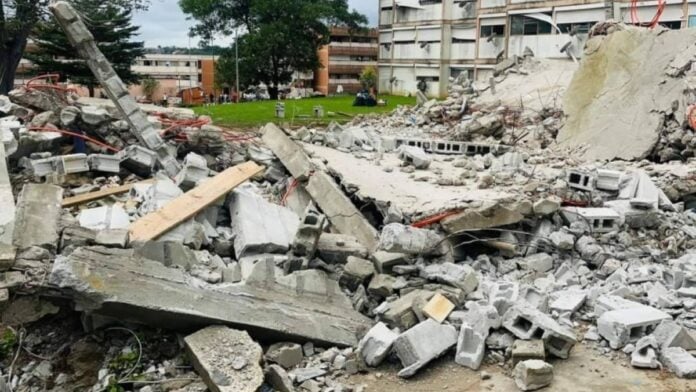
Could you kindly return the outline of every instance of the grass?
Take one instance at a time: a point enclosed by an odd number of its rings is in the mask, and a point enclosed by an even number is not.
[[[275,111],[276,101],[265,101],[195,107],[195,112],[199,115],[209,115],[216,125],[234,128],[255,127],[264,125],[270,122],[281,123],[292,126],[317,125],[325,125],[333,121],[341,123],[350,121],[353,115],[390,112],[400,105],[415,105],[416,101],[415,97],[391,96],[380,96],[379,98],[387,101],[387,106],[367,107],[352,107],[354,96],[337,96],[339,97],[315,98],[283,101],[285,105],[285,119],[275,118]],[[324,118],[315,118],[313,114],[313,108],[318,105],[323,106],[325,114]],[[342,115],[341,113],[348,114],[349,116]]]

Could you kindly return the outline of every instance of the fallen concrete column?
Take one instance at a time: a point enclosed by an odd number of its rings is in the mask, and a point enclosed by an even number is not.
[[[194,367],[210,390],[214,392],[257,392],[264,380],[264,374],[261,366],[262,358],[262,347],[252,340],[247,332],[234,330],[223,326],[210,326],[184,338],[188,354]]]
[[[0,141],[0,271],[9,268],[14,262],[13,236],[15,223],[15,204],[8,172],[4,144]]]
[[[179,269],[167,268],[159,262],[134,257],[132,250],[97,248],[78,248],[68,257],[58,257],[49,279],[50,284],[70,291],[80,309],[133,322],[137,322],[169,329],[183,330],[217,324],[227,325],[246,330],[253,336],[258,338],[297,341],[312,341],[318,344],[345,346],[355,346],[358,342],[358,335],[368,330],[371,324],[370,320],[353,310],[351,302],[341,291],[337,283],[318,271],[317,279],[313,279],[300,271],[277,280],[273,274],[267,273],[253,284],[208,285]]]
[[[394,344],[394,348],[404,367],[398,374],[401,377],[407,378],[412,376],[424,366],[434,359],[442,355],[457,343],[457,332],[455,328],[450,325],[442,325],[431,319],[428,319],[405,332],[397,338]]]
[[[59,239],[59,221],[62,211],[62,206],[63,189],[52,185],[26,184],[23,189],[18,200],[13,244],[18,249],[24,249],[34,246],[42,247],[55,252]]]
[[[310,195],[335,228],[342,234],[351,235],[358,239],[369,251],[376,249],[378,233],[363,216],[328,174],[320,171],[314,172],[311,162],[300,146],[295,143],[281,130],[273,124],[267,124],[263,131],[263,140],[281,161],[297,181],[307,180],[305,188]]]
[[[139,107],[134,98],[130,96],[127,88],[106,58],[99,49],[92,35],[73,7],[65,1],[53,2],[49,7],[59,24],[65,32],[72,45],[76,48],[78,53],[86,62],[105,92],[129,124],[132,132],[143,145],[157,153],[159,163],[169,176],[174,176],[179,172],[180,168],[175,156],[170,153],[165,143],[148,120],[146,115]]]

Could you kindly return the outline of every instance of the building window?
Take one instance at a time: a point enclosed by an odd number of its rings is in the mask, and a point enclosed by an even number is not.
[[[665,22],[660,22],[659,24],[669,29],[676,30],[681,29],[681,21],[667,21]]]
[[[149,60],[144,60],[143,65],[146,66],[151,66],[152,64],[153,63]]]
[[[583,23],[577,23],[559,24],[558,26],[562,33],[568,34],[572,32],[579,34],[588,34],[591,28],[594,24],[594,22],[587,22]]]
[[[442,2],[442,0],[421,0],[419,1],[420,5],[428,5],[441,4]]]
[[[481,26],[480,33],[480,37],[483,38],[494,36],[504,36],[505,34],[505,25],[493,25],[491,26]]]
[[[198,74],[198,82],[201,83],[202,83],[203,80],[202,75],[203,74]]]
[[[533,35],[550,34],[552,27],[549,23],[532,18],[520,15],[515,15],[511,17],[511,35]]]

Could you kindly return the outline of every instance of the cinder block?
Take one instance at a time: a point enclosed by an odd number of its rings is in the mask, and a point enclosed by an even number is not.
[[[129,170],[141,176],[150,176],[157,162],[157,155],[155,152],[138,145],[130,145],[120,152],[121,162],[122,165]]]
[[[610,345],[613,349],[617,349],[621,348],[630,342],[634,342],[653,331],[663,320],[669,320],[672,318],[668,314],[657,309],[647,306],[642,307],[609,311],[602,314],[597,320],[598,334],[608,340]]]
[[[399,336],[396,332],[391,331],[385,324],[380,322],[370,329],[370,330],[361,340],[358,346],[358,352],[368,366],[374,367],[379,366],[390,352],[394,343]]]
[[[477,370],[480,366],[485,353],[485,344],[487,333],[483,335],[478,332],[471,326],[467,324],[463,324],[458,338],[455,358],[455,362],[460,365],[467,367],[473,370]]]
[[[509,309],[503,317],[502,325],[520,339],[526,340],[539,339],[544,341],[546,348],[551,354],[564,359],[568,358],[570,350],[577,341],[574,333],[558,324],[554,319],[522,302],[518,302]]]
[[[119,173],[121,169],[120,170],[120,166],[121,158],[117,155],[95,154],[90,154],[87,159],[89,166],[92,171],[104,172],[109,173]]]
[[[573,188],[581,190],[590,191],[594,190],[594,179],[591,174],[575,170],[569,170],[567,174],[566,180],[569,186]]]
[[[580,222],[585,224],[592,233],[605,233],[617,230],[620,223],[621,215],[611,208],[586,208],[566,207],[561,209],[561,214],[568,223]]]
[[[544,361],[546,358],[544,343],[542,340],[516,340],[513,344],[511,357],[513,369],[518,362],[529,360],[540,360]]]
[[[398,337],[394,344],[394,348],[397,355],[401,361],[404,368],[397,374],[401,377],[407,378],[412,376],[420,369],[434,359],[442,355],[456,344],[458,338],[456,329],[449,325],[442,325],[431,319],[428,319],[405,332]]]
[[[610,170],[602,169],[598,169],[596,176],[596,187],[601,190],[610,191],[618,191],[620,188],[623,173],[619,171]]]
[[[87,172],[90,170],[87,160],[86,154],[73,154],[71,155],[67,155],[61,156],[57,158],[57,171],[61,174],[71,174]]]
[[[318,243],[323,231],[326,221],[325,215],[321,214],[310,204],[305,211],[305,213],[301,223],[297,231],[293,244],[293,253],[298,256],[313,258],[316,252]]]

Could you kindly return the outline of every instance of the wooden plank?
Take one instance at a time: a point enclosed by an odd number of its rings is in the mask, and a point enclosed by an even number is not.
[[[184,221],[194,216],[199,212],[230,192],[236,187],[264,170],[264,167],[260,166],[253,162],[248,162],[228,169],[181,196],[171,201],[162,208],[139,219],[130,225],[130,242],[143,242],[155,239],[164,234]]]
[[[92,192],[63,199],[62,204],[63,208],[71,207],[107,197],[128,192],[137,184],[147,184],[154,183],[154,180],[146,180],[141,182],[128,184],[116,187],[109,188],[94,192]]]

